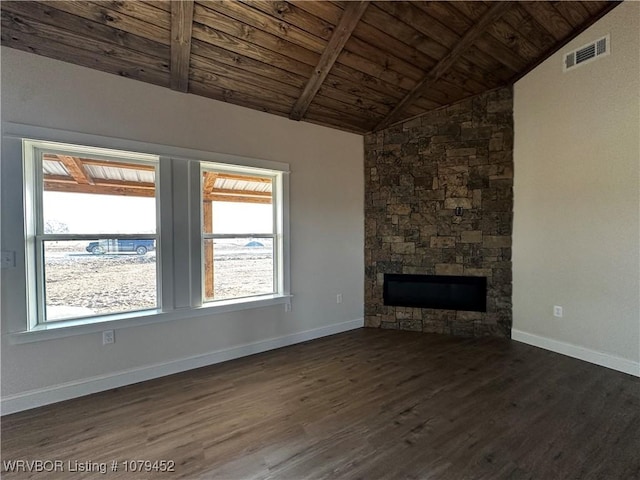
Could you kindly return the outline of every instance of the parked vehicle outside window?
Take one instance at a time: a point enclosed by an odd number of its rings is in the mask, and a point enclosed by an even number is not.
[[[139,255],[144,255],[148,252],[155,249],[155,241],[151,239],[110,239],[91,242],[87,245],[86,250],[89,252],[97,255],[111,253],[134,252]]]

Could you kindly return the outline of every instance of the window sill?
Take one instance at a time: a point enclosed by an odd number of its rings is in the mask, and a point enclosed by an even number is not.
[[[13,332],[8,335],[11,344],[21,344],[100,332],[107,330],[117,330],[145,325],[200,317],[289,303],[292,297],[291,295],[283,295],[276,294],[250,298],[245,298],[212,302],[196,308],[189,308],[169,311],[149,310],[84,319],[60,321],[39,325],[30,330]]]

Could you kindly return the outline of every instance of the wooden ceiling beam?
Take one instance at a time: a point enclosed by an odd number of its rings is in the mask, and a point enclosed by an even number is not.
[[[446,105],[478,92],[513,83],[616,5],[618,1],[566,2],[514,2],[500,18],[490,18],[485,30],[475,25],[491,7],[506,8],[503,2],[398,2],[334,1],[311,2],[258,0],[151,0],[146,2],[2,1],[1,38],[3,45],[94,69],[243,106],[265,112],[358,133],[371,131]],[[90,184],[92,177],[110,177],[84,162],[85,176],[67,160],[66,170],[81,184]],[[98,166],[154,172],[150,162],[147,167],[114,157],[115,163],[103,163]],[[83,162],[82,152],[59,152]],[[62,159],[55,157],[56,165],[65,169]],[[358,21],[359,8],[365,10]]]
[[[156,187],[154,183],[148,182],[141,182],[113,179],[98,179],[100,178],[93,179],[93,183],[89,184],[84,184],[77,182],[73,177],[45,174],[43,180],[49,184],[54,183],[72,185],[85,185],[101,187],[115,187],[152,190]]]
[[[487,28],[501,17],[511,6],[511,1],[502,1],[500,2],[495,2],[491,7],[461,38],[448,54],[443,57],[429,72],[391,111],[375,128],[376,131],[385,128],[395,121],[404,109],[415,102],[446,72],[451,68],[454,64],[481,35],[485,33]]]
[[[234,189],[226,189],[214,188],[210,193],[220,195],[230,195],[241,196],[254,197],[271,198],[271,192],[264,192],[244,190]]]
[[[189,80],[189,70],[191,46],[194,5],[194,0],[180,0],[171,2],[171,88],[181,92],[187,92]]]
[[[206,193],[210,193],[213,191],[215,182],[217,177],[217,174],[213,172],[205,172],[204,175],[203,187],[203,191],[206,195]]]
[[[204,201],[228,202],[241,203],[269,204],[273,203],[271,197],[249,197],[226,195],[211,194],[203,196]]]
[[[155,190],[142,187],[135,188],[126,186],[106,185],[91,185],[53,181],[44,179],[44,190],[49,191],[73,193],[100,194],[105,195],[131,196],[140,197],[155,197]]]
[[[317,64],[302,93],[294,105],[290,114],[290,118],[294,120],[301,120],[304,116],[307,110],[344,47],[367,7],[369,2],[364,0],[360,0],[347,3],[341,18]]]
[[[83,165],[81,161],[78,157],[74,157],[65,155],[57,155],[58,158],[65,167],[68,172],[73,178],[77,183],[82,184],[93,185],[94,182],[90,175],[86,172]]]

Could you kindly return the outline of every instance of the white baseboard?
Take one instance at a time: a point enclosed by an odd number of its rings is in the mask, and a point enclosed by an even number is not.
[[[2,416],[115,388],[161,377],[230,360],[343,332],[364,327],[364,318],[358,319],[270,339],[241,345],[200,355],[108,374],[84,379],[3,397],[1,401],[1,408]]]
[[[640,362],[636,362],[613,355],[541,336],[521,331],[516,329],[512,329],[511,338],[517,341],[548,350],[582,360],[591,363],[639,377],[640,377]]]

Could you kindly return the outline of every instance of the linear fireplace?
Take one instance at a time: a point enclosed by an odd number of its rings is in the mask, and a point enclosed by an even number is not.
[[[483,277],[432,275],[395,274],[385,274],[383,290],[384,305],[425,308],[469,311],[486,312],[487,278]]]

